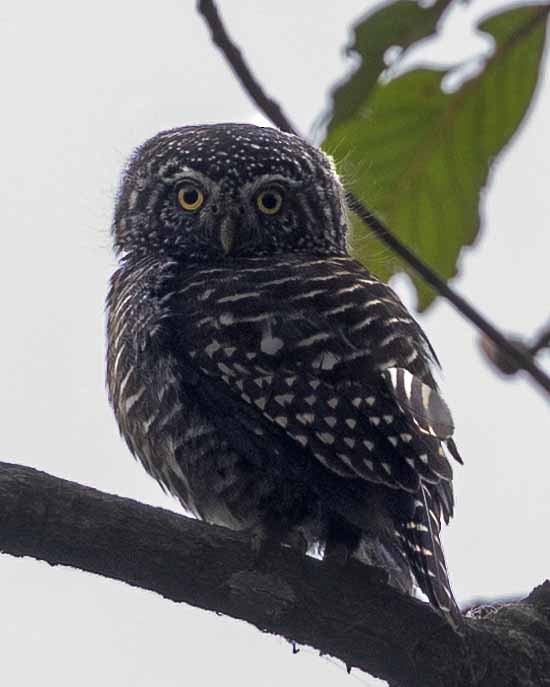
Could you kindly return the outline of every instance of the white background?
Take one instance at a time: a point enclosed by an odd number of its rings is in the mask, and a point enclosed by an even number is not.
[[[3,326],[0,341],[0,460],[18,462],[107,491],[178,510],[129,455],[117,432],[104,390],[104,299],[112,266],[109,227],[119,172],[132,148],[161,129],[202,121],[262,121],[213,46],[191,0],[50,2],[8,0],[0,8],[1,112],[0,286]],[[85,573],[6,555],[0,557],[0,613],[1,679],[11,685],[131,685],[135,687],[215,684],[269,686],[304,683],[331,686],[376,682],[354,670],[350,679],[341,665],[306,648],[295,657],[284,640],[263,634],[244,623],[166,601],[154,594]],[[457,514],[444,539],[458,601],[525,593],[550,575],[548,407],[527,380],[505,381],[495,375],[479,354],[475,331],[445,303],[437,303],[421,320],[444,364],[443,390],[456,418],[457,439],[467,465],[456,469]],[[526,125],[498,161],[483,198],[485,226],[474,248],[463,252],[455,286],[505,329],[531,336],[544,323],[549,311],[550,197],[550,82],[543,80]],[[350,23],[374,3],[364,0],[259,2],[227,0],[221,4],[228,24],[262,79],[305,133],[327,105],[327,89],[351,67],[342,50]],[[450,61],[480,53],[489,44],[470,30],[472,20],[500,3],[481,0],[455,12],[456,25],[428,54]],[[396,280],[404,300],[414,302],[406,279]]]

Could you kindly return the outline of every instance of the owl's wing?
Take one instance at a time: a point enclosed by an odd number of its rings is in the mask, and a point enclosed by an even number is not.
[[[176,316],[173,323],[180,350],[205,377],[205,382],[216,383],[219,396],[227,399],[235,410],[241,408],[246,428],[275,441],[282,435],[341,477],[360,478],[417,494],[421,482],[438,486],[443,516],[447,519],[452,514],[451,470],[444,447],[455,455],[450,414],[438,392],[430,370],[432,355],[426,337],[392,290],[368,274],[363,268],[347,257],[328,260],[243,261],[239,268],[197,269],[186,278],[174,294]]]

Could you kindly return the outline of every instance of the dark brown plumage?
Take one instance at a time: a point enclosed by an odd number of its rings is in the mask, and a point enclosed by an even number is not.
[[[115,215],[114,238],[120,261],[108,298],[108,387],[117,419],[128,445],[149,472],[189,510],[207,521],[239,529],[251,528],[304,549],[321,544],[328,555],[350,554],[388,569],[393,584],[410,592],[412,575],[433,604],[457,621],[460,616],[450,590],[439,535],[441,517],[447,522],[453,512],[452,475],[446,452],[457,457],[451,415],[439,394],[431,370],[434,357],[426,337],[393,291],[348,256],[346,211],[342,187],[327,156],[296,137],[246,124],[187,127],[158,135],[135,153],[124,177]]]

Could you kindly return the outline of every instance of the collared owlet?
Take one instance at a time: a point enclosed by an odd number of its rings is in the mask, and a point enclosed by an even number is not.
[[[185,126],[160,133],[137,149],[125,170],[115,209],[113,236],[119,264],[108,295],[108,388],[118,423],[129,448],[146,470],[190,512],[207,522],[242,529],[307,550],[315,546],[326,557],[355,558],[387,569],[392,584],[410,593],[414,580],[437,609],[456,622],[461,617],[451,592],[439,536],[441,519],[448,522],[453,510],[452,473],[448,457],[460,458],[451,436],[454,425],[431,372],[436,358],[424,332],[392,290],[349,256],[349,226],[344,192],[331,159],[295,135],[245,124]]]

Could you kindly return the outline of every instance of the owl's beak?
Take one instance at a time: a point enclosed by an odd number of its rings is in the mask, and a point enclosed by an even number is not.
[[[232,214],[227,214],[221,222],[220,233],[220,241],[224,254],[227,255],[231,252],[235,242],[236,228],[236,217]]]

